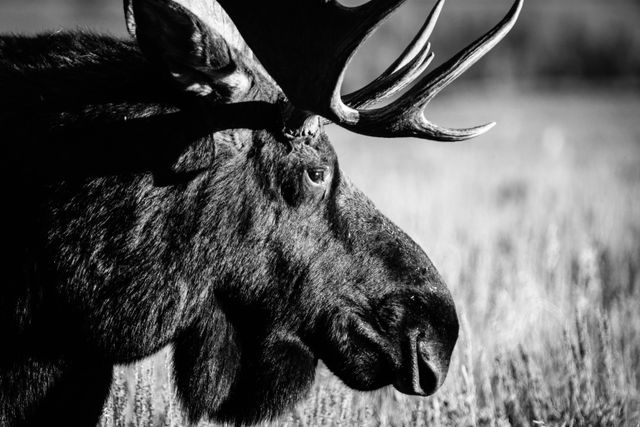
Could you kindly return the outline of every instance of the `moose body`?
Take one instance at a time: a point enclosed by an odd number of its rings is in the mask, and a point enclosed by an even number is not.
[[[442,384],[459,329],[454,305],[446,286],[424,252],[388,219],[345,177],[317,116],[296,108],[265,71],[221,29],[188,8],[167,0],[140,0],[127,5],[129,27],[138,40],[125,41],[81,32],[0,37],[0,122],[5,140],[8,224],[4,283],[0,290],[0,329],[5,345],[0,358],[0,425],[95,425],[109,391],[113,365],[143,359],[171,343],[176,388],[189,418],[249,422],[275,417],[301,399],[310,388],[319,358],[350,387],[367,391],[391,384],[404,393],[428,395]],[[229,20],[214,4],[215,23]]]

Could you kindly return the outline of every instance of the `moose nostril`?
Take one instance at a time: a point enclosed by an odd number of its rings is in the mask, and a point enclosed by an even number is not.
[[[417,373],[419,377],[417,380],[424,394],[429,395],[433,394],[438,387],[439,379],[434,365],[430,358],[425,341],[419,340],[417,347],[417,362],[418,366]]]
[[[443,367],[442,360],[439,359],[437,348],[431,340],[426,339],[427,334],[418,332],[410,335],[409,344],[409,352],[404,354],[407,356],[393,384],[396,389],[404,394],[427,396],[433,394],[441,385],[446,375],[447,366]]]

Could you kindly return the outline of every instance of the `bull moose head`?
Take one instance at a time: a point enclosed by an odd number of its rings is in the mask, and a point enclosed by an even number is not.
[[[0,409],[17,404],[16,419],[88,394],[87,408],[100,407],[108,390],[111,366],[148,356],[168,344],[173,344],[175,378],[179,395],[190,418],[252,422],[276,416],[302,398],[311,386],[319,358],[347,385],[358,390],[373,390],[390,384],[403,393],[427,396],[442,386],[458,333],[458,322],[451,294],[426,254],[404,232],[382,215],[339,169],[338,159],[322,127],[330,121],[360,134],[389,137],[411,136],[440,141],[459,141],[484,133],[492,124],[461,130],[445,129],[427,121],[422,110],[433,97],[501,40],[514,24],[523,3],[517,0],[502,22],[477,41],[422,78],[433,56],[428,40],[444,1],[439,0],[411,44],[379,78],[356,92],[340,95],[345,67],[360,44],[404,0],[376,0],[350,9],[332,1],[301,1],[255,2],[251,8],[232,0],[133,0],[124,3],[128,27],[138,44],[76,33],[49,36],[56,43],[35,75],[27,59],[13,59],[17,81],[69,82],[51,71],[61,59],[75,74],[73,98],[61,87],[21,110],[39,114],[48,125],[19,130],[23,140],[46,140],[46,150],[67,153],[67,163],[38,188],[33,237],[25,244],[44,248],[36,252],[42,284],[41,304],[21,304],[41,311],[27,315],[47,322],[14,320],[14,336],[54,334],[65,324],[66,336],[44,352],[36,347],[21,351],[0,366],[6,374],[26,383],[31,375],[66,381],[52,393],[45,385],[32,392],[34,402],[0,395]],[[44,40],[11,39],[1,46],[6,59],[19,58],[14,46],[38,48]],[[45,364],[32,367],[23,354],[47,354]],[[413,83],[412,88],[384,107],[375,106]],[[13,296],[17,306],[29,298],[18,292]]]

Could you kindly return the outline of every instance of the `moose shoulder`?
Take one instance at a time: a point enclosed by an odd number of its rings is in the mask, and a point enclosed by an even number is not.
[[[0,359],[0,424],[10,426],[37,425],[95,425],[109,391],[113,365],[144,359],[168,344],[173,345],[175,378],[179,396],[191,421],[207,418],[247,423],[275,417],[304,397],[314,378],[319,358],[348,386],[362,391],[391,385],[405,394],[430,395],[443,383],[459,329],[451,294],[425,253],[386,217],[344,176],[322,126],[329,120],[363,135],[410,136],[445,141],[467,139],[487,130],[490,125],[460,130],[445,129],[427,121],[422,112],[429,100],[498,42],[513,25],[522,5],[519,0],[495,28],[447,62],[421,78],[431,59],[428,39],[443,3],[439,0],[409,48],[379,78],[355,93],[339,95],[345,65],[363,40],[402,0],[374,0],[351,10],[333,2],[282,1],[261,3],[254,12],[234,1],[220,1],[228,15],[213,1],[136,0],[125,2],[126,22],[134,40],[124,41],[82,32],[0,37],[0,123],[4,134],[6,222],[5,282],[0,289],[0,331],[5,343]],[[386,106],[366,110],[414,82],[414,87]],[[294,41],[307,39],[315,58]],[[231,20],[254,51],[246,46]]]

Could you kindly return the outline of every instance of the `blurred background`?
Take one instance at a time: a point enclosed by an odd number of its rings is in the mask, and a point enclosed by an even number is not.
[[[529,0],[517,26],[492,54],[490,60],[482,61],[472,68],[465,77],[465,82],[481,79],[487,82],[504,84],[557,86],[577,83],[605,85],[637,84],[640,77],[640,2],[633,0]],[[80,28],[122,36],[126,35],[120,2],[116,0],[1,0],[0,5],[0,28],[1,32],[33,33],[45,30],[75,29]],[[349,85],[370,79],[399,53],[418,29],[434,2],[423,0],[408,0],[383,26],[367,44],[350,69]],[[432,40],[432,46],[441,61],[480,35],[497,22],[510,6],[508,0],[448,0]],[[344,4],[353,6],[367,2],[363,0],[345,0]]]
[[[352,393],[323,368],[310,398],[276,425],[639,425],[640,417],[640,139],[640,3],[636,0],[527,0],[518,23],[506,39],[427,107],[427,117],[441,125],[460,128],[496,120],[499,124],[487,134],[469,143],[442,144],[413,140],[387,140],[358,136],[334,127],[328,128],[345,172],[392,219],[424,248],[452,289],[463,327],[444,390],[429,399],[408,398],[390,390],[372,394]],[[173,401],[166,352],[145,363],[116,369],[114,391],[105,410],[103,425],[182,425],[182,421]],[[82,28],[126,37],[121,7],[118,0],[0,0],[0,32],[31,33]],[[348,71],[344,91],[354,90],[376,77],[408,44],[433,4],[431,0],[408,0],[361,49]],[[438,65],[496,24],[511,6],[509,0],[448,0],[431,41]],[[355,5],[365,2],[349,0],[344,4]]]

